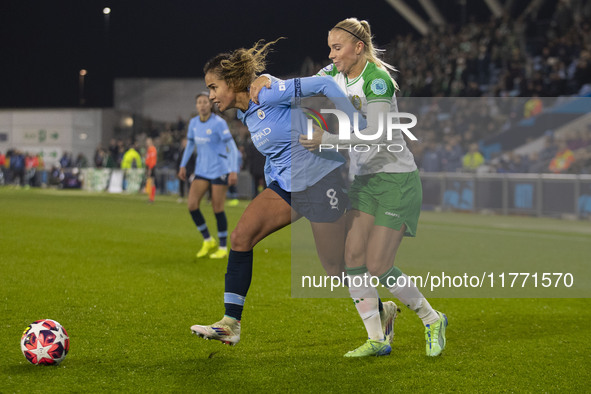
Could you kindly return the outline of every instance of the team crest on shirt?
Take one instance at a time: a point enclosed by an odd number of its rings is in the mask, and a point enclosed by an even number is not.
[[[257,111],[257,115],[260,120],[263,120],[265,117],[266,116],[264,112],[260,109]]]
[[[357,110],[361,110],[362,108],[362,103],[361,98],[357,95],[353,95],[350,99],[352,104]]]
[[[206,132],[207,135],[211,135],[212,134],[212,130],[211,129],[207,129]]]
[[[374,94],[378,95],[382,95],[386,93],[387,89],[387,85],[385,81],[383,79],[379,78],[372,81],[371,86],[371,90]]]

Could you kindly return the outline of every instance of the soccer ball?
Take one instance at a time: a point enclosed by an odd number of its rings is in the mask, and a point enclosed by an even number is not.
[[[35,321],[28,326],[23,333],[21,340],[21,349],[24,355],[29,362],[35,365],[57,365],[65,358],[69,350],[69,338],[66,331],[58,322],[48,319],[44,319]]]

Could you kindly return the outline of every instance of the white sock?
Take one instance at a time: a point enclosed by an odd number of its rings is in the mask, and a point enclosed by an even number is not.
[[[390,281],[395,285],[387,289],[410,309],[416,312],[418,316],[422,321],[424,325],[432,324],[439,320],[439,316],[419,290],[414,283],[406,274],[402,273],[396,281]],[[400,287],[398,284],[404,285]]]
[[[378,306],[378,293],[376,288],[370,286],[366,287],[363,286],[359,287],[353,286],[353,283],[360,283],[360,280],[354,281],[355,276],[363,277],[366,273],[361,275],[348,275],[350,284],[349,291],[359,314],[362,319],[367,331],[369,339],[383,341],[384,339]]]

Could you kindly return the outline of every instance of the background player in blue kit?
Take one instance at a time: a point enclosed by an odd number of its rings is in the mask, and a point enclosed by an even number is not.
[[[238,116],[249,129],[254,145],[266,157],[265,176],[269,186],[249,204],[231,235],[231,248],[225,280],[225,315],[222,320],[211,325],[195,325],[190,328],[194,333],[207,339],[215,339],[227,344],[234,345],[240,341],[240,323],[245,298],[250,285],[253,262],[253,247],[265,237],[303,216],[310,220],[318,255],[328,275],[339,275],[344,269],[344,243],[345,231],[344,214],[348,199],[342,187],[343,181],[337,169],[342,165],[344,160],[334,152],[324,155],[311,153],[298,143],[299,136],[306,130],[307,120],[301,111],[291,108],[292,98],[311,96],[321,93],[330,98],[338,108],[353,117],[354,108],[332,78],[305,78],[274,82],[270,89],[260,95],[260,105],[249,100],[248,88],[258,73],[264,71],[266,54],[272,42],[267,44],[258,43],[251,49],[239,49],[231,53],[220,54],[209,61],[204,68],[205,80],[210,92],[210,97],[221,111],[231,108],[239,109]],[[336,194],[326,195],[331,188]]]
[[[221,259],[226,258],[228,254],[226,243],[228,232],[227,219],[224,211],[224,207],[228,185],[236,184],[239,167],[239,153],[226,122],[220,117],[212,113],[212,104],[206,92],[196,95],[196,108],[199,115],[190,120],[187,135],[187,144],[180,165],[178,176],[183,182],[187,178],[186,166],[193,152],[197,147],[197,155],[194,172],[195,177],[191,184],[188,199],[188,209],[195,224],[201,233],[204,239],[202,246],[197,255],[197,259],[209,255],[210,258]],[[219,242],[219,248],[216,252],[217,243],[215,239],[211,237],[204,218],[200,210],[200,202],[211,184],[212,207],[216,218]]]

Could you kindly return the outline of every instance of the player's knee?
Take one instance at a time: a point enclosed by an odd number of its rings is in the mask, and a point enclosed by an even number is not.
[[[254,245],[253,244],[253,235],[246,229],[242,226],[238,226],[230,233],[230,241],[232,249],[236,251],[247,251],[252,249]]]
[[[362,266],[365,262],[364,260],[365,256],[365,251],[360,248],[350,247],[345,248],[345,259],[347,266],[352,267]]]
[[[345,267],[344,262],[342,259],[338,260],[332,259],[322,259],[322,264],[328,276],[339,276],[345,271]]]

